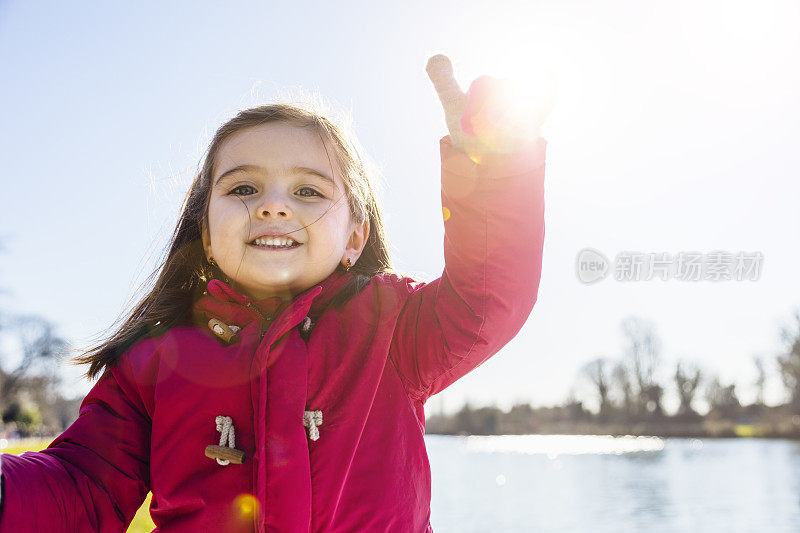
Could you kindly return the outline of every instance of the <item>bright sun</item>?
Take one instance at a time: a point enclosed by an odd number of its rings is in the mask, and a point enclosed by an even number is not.
[[[521,69],[518,63],[507,60],[493,62],[490,71],[486,71],[462,84],[462,91],[467,92],[472,84],[478,77],[487,76],[494,79],[483,87],[491,86],[483,112],[471,115],[472,134],[476,136],[486,145],[495,148],[511,145],[509,139],[517,139],[524,143],[541,136],[541,126],[554,106],[557,92],[557,79],[552,69],[545,64],[526,61]]]

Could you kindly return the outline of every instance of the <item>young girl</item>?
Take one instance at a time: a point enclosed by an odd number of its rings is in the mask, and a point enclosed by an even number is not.
[[[540,279],[544,228],[543,186],[545,142],[541,137],[520,137],[512,117],[492,128],[490,77],[478,78],[465,96],[458,88],[447,57],[433,56],[427,69],[443,104],[450,134],[440,139],[445,268],[441,278],[423,284],[392,272],[379,208],[354,146],[328,119],[294,106],[273,104],[243,111],[216,131],[201,171],[192,183],[167,255],[153,289],[111,339],[83,356],[90,377],[101,376],[80,407],[80,417],[43,452],[2,456],[3,491],[0,532],[124,531],[148,492],[153,494],[150,511],[158,531],[167,532],[390,532],[430,532],[431,479],[424,439],[424,402],[499,351],[523,326],[535,302]]]

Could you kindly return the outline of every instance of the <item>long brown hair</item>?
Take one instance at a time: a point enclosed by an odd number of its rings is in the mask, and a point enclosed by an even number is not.
[[[364,287],[375,274],[392,270],[381,212],[376,200],[367,165],[355,136],[315,110],[288,103],[274,103],[243,110],[217,130],[208,148],[202,167],[193,180],[182,206],[182,211],[171,239],[165,259],[146,280],[142,287],[152,286],[130,313],[123,313],[114,324],[122,324],[107,340],[75,357],[75,364],[88,364],[87,378],[95,378],[107,366],[116,364],[122,354],[140,338],[160,334],[189,319],[193,304],[205,289],[208,281],[214,278],[222,279],[226,276],[217,266],[209,263],[204,252],[201,235],[203,225],[207,223],[215,159],[223,143],[236,132],[246,128],[272,122],[280,122],[303,128],[311,128],[319,134],[326,149],[333,147],[333,160],[343,178],[352,219],[357,223],[369,220],[368,240],[358,260],[349,270],[354,277],[331,301],[331,306],[341,305]]]

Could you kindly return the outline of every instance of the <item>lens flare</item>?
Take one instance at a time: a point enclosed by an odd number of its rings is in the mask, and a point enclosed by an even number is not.
[[[477,138],[490,152],[509,153],[532,141],[541,135],[541,126],[554,105],[556,92],[556,81],[553,74],[544,70],[531,72],[509,78],[498,78],[490,76],[482,76],[474,80],[468,89],[466,106],[460,121],[461,128],[464,133]]]
[[[234,510],[237,517],[242,520],[253,520],[256,516],[260,514],[260,506],[258,501],[254,495],[247,493],[237,495],[233,503]]]

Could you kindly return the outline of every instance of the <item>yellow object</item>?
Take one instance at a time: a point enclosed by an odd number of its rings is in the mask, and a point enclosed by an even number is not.
[[[734,426],[734,433],[739,437],[752,438],[756,438],[764,436],[765,432],[764,428],[760,426],[756,425],[746,424],[738,424]]]

